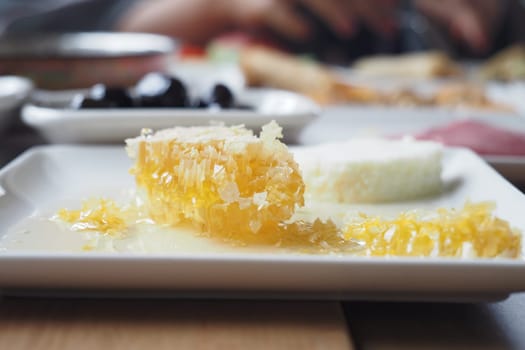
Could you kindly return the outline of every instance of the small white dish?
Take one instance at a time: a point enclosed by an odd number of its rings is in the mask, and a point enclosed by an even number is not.
[[[199,251],[167,254],[47,251],[38,245],[33,250],[0,252],[0,288],[60,288],[115,289],[170,292],[191,296],[204,295],[220,297],[226,292],[237,296],[262,295],[292,297],[335,297],[339,298],[433,300],[437,299],[472,300],[491,300],[505,298],[509,293],[525,291],[525,261],[500,259],[387,258],[368,258],[351,256],[230,252]],[[133,186],[133,179],[127,171],[131,164],[122,147],[46,146],[30,150],[0,171],[0,238],[15,224],[35,213],[52,213],[64,206],[79,206],[81,199],[93,197],[112,197]],[[445,149],[443,178],[446,183],[454,184],[449,190],[435,197],[408,202],[366,206],[363,210],[380,214],[417,208],[432,209],[439,207],[461,207],[466,200],[478,201],[493,200],[497,206],[496,214],[521,230],[525,230],[525,197],[472,152],[462,149]],[[39,226],[32,237],[39,237],[43,229]]]
[[[133,137],[139,134],[142,128],[160,129],[178,126],[187,126],[208,125],[212,122],[222,122],[228,125],[242,124],[258,132],[263,125],[273,120],[277,121],[284,129],[285,138],[289,140],[295,139],[299,131],[319,114],[319,107],[311,100],[301,95],[286,91],[267,89],[248,89],[239,91],[237,98],[238,104],[253,107],[249,110],[239,109],[212,109],[166,108],[92,109],[76,110],[68,107],[72,97],[77,91],[47,92],[38,92],[35,96],[38,103],[25,105],[22,111],[22,118],[25,123],[41,132],[52,143],[122,143],[125,138]]]
[[[33,89],[33,84],[29,79],[16,76],[0,76],[0,132],[9,126],[14,120],[15,114],[15,110],[22,105]]]

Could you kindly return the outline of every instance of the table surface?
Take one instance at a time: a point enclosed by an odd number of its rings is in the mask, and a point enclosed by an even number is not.
[[[145,349],[153,347],[157,350],[172,348],[213,349],[408,349],[525,349],[525,293],[520,293],[498,303],[416,303],[340,301],[274,301],[147,299],[75,299],[20,297],[0,297],[0,349]],[[15,126],[6,136],[0,137],[0,167],[32,145],[45,143],[38,135],[20,126]],[[307,135],[326,127],[341,129],[341,119],[326,114],[302,134]]]

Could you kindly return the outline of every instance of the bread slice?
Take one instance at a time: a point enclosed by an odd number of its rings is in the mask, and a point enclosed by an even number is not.
[[[428,51],[430,52],[415,53],[393,56],[385,55],[362,58],[354,63],[353,67],[359,75],[374,77],[389,77],[412,78],[428,78],[460,75],[461,71],[457,65],[445,54],[435,51]]]
[[[242,50],[240,56],[240,65],[247,81],[248,85],[264,86],[294,91],[308,96],[321,104],[327,104],[343,102],[367,103],[377,101],[380,97],[377,92],[369,88],[350,85],[340,80],[327,66],[279,51],[262,47],[253,46]]]

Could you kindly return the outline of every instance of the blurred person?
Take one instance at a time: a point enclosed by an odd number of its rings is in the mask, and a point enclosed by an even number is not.
[[[338,35],[349,36],[354,32],[358,17],[363,20],[375,30],[385,32],[392,26],[391,13],[395,7],[396,0],[194,0],[41,0],[0,0],[0,13],[3,23],[9,23],[7,31],[17,32],[38,30],[42,31],[101,30],[111,29],[162,33],[185,41],[204,42],[224,31],[235,29],[243,29],[248,30],[266,28],[273,29],[278,33],[293,40],[307,40],[311,23],[296,10],[299,4],[315,13]],[[385,9],[377,12],[378,6]]]
[[[184,1],[180,0],[139,1],[118,24],[121,30],[157,32],[197,42],[203,42],[220,32],[235,29],[248,30],[256,35],[269,31],[285,46],[295,51],[317,53],[324,60],[348,60],[364,54],[391,53],[415,50],[438,49],[457,55],[471,57],[484,57],[525,36],[523,4],[516,0],[414,0],[410,1],[386,0],[220,0],[213,1],[205,0]]]
[[[427,0],[414,0],[414,5],[416,9],[450,35],[451,41],[467,45],[463,48],[458,48],[464,53],[470,51],[479,55],[484,55],[498,50],[514,42],[525,41],[525,1],[515,0],[443,0],[439,1]]]
[[[289,39],[300,41],[307,41],[312,33],[312,21],[304,11],[312,13],[335,34],[343,38],[352,36],[356,31],[360,21],[378,33],[387,34],[395,27],[394,14],[398,0],[392,0],[213,0],[195,0],[191,1],[179,0],[158,0],[154,2],[148,1],[141,1],[124,17],[119,25],[121,29],[160,32],[165,34],[197,41],[204,41],[221,31],[239,28],[251,30],[269,29]]]
[[[523,37],[525,32],[520,19],[525,13],[523,6],[518,0],[418,0],[407,1],[387,0],[220,0],[213,1],[203,0],[186,1],[181,0],[138,1],[118,25],[121,30],[142,31],[152,31],[186,39],[195,42],[202,42],[221,32],[241,28],[257,35],[270,31],[274,40],[293,51],[314,53],[325,61],[347,61],[362,55],[378,53],[395,53],[414,50],[437,49],[462,57],[484,57]]]
[[[312,53],[322,60],[343,63],[359,56],[380,53],[392,53],[435,48],[464,56],[483,57],[517,39],[516,34],[523,39],[524,7],[518,0],[414,0],[410,1],[390,0],[147,0],[42,0],[38,2],[27,0],[0,0],[0,13],[5,14],[10,8],[33,7],[34,13],[21,11],[13,18],[19,18],[6,25],[6,32],[112,30],[150,32],[165,34],[191,43],[205,43],[220,34],[236,30],[245,31],[255,36],[269,36],[292,51]]]

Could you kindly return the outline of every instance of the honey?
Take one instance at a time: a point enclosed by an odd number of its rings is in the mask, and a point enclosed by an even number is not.
[[[60,209],[57,214],[57,218],[64,222],[71,224],[72,231],[96,231],[104,234],[113,235],[122,235],[126,230],[128,225],[123,211],[114,201],[105,199],[92,199],[84,202],[81,209],[77,210]]]
[[[372,256],[413,256],[442,257],[480,257],[484,258],[503,257],[516,258],[521,255],[521,234],[510,227],[509,223],[493,215],[493,204],[485,202],[479,203],[467,203],[459,210],[441,208],[425,219],[422,213],[412,212],[405,212],[390,220],[379,217],[373,217],[363,214],[358,218],[347,224],[344,232],[346,239],[353,239],[363,242],[366,254]]]
[[[264,127],[259,139],[243,127],[225,127],[177,128],[147,137],[141,137],[128,142],[128,153],[136,160],[131,172],[135,177],[138,188],[145,193],[150,216],[156,223],[174,225],[189,220],[206,234],[244,241],[251,241],[250,235],[256,235],[268,228],[272,228],[291,217],[297,206],[303,206],[304,185],[298,166],[284,144],[279,141],[281,130],[274,122]]]

